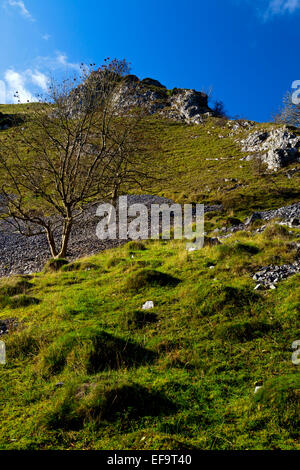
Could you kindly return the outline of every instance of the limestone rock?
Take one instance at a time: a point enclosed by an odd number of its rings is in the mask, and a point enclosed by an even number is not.
[[[251,152],[260,157],[262,162],[266,164],[269,170],[275,171],[291,163],[294,163],[300,161],[300,155],[299,151],[300,145],[300,137],[293,133],[286,125],[281,128],[277,128],[270,131],[257,131],[251,134],[247,138],[240,141],[240,143],[244,152]],[[249,161],[249,156],[247,158]]]
[[[152,309],[154,308],[154,304],[153,301],[146,301],[142,307],[143,310],[147,310]]]
[[[254,274],[253,279],[254,280],[259,283],[258,286],[268,289],[275,289],[278,282],[296,274],[300,273],[300,261],[296,260],[294,263],[283,265],[278,266],[274,265],[271,265],[264,267],[259,271]]]
[[[165,87],[155,80],[147,79],[140,81],[135,75],[129,75],[123,79],[115,93],[114,100],[115,105],[120,113],[126,112],[131,108],[142,108],[149,114],[153,114],[166,107],[168,102],[168,95]]]
[[[173,89],[172,96],[170,102],[170,108],[169,115],[183,121],[190,123],[199,123],[203,122],[203,118],[209,117],[213,115],[212,111],[208,107],[208,98],[206,94],[202,92],[198,92],[194,90],[188,89]]]
[[[166,87],[156,80],[149,78],[141,80],[136,75],[127,75],[118,81],[116,85],[112,102],[120,115],[126,113],[132,108],[140,108],[150,115],[157,113],[164,117],[192,124],[199,124],[209,117],[213,116],[213,112],[208,105],[208,97],[205,93],[196,91],[191,89],[182,89],[176,88],[168,91]],[[70,106],[75,114],[79,108],[78,103],[81,105],[85,102],[86,89],[86,84],[82,84],[70,93]],[[96,81],[95,89],[97,90],[97,73],[94,73],[90,79]],[[100,97],[95,98],[100,100]]]
[[[266,211],[256,212],[251,215],[246,221],[245,224],[248,225],[252,223],[258,219],[269,221],[276,218],[280,219],[287,224],[292,227],[297,227],[300,219],[300,202],[298,202],[288,206],[279,207],[281,208]]]

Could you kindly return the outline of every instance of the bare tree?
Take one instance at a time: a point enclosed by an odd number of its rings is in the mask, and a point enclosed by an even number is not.
[[[49,96],[38,103],[32,103],[28,122],[11,130],[3,141],[0,150],[0,172],[1,192],[5,208],[4,215],[17,231],[27,236],[46,234],[52,258],[66,257],[72,227],[76,218],[82,213],[85,204],[101,200],[115,200],[120,192],[137,185],[143,185],[148,176],[151,146],[142,131],[141,110],[131,110],[124,116],[120,116],[116,96],[122,85],[122,79],[128,72],[126,61],[108,60],[99,68],[83,68],[80,77],[75,77],[58,84],[53,81],[49,89]],[[58,243],[57,232],[60,238]]]
[[[275,122],[281,123],[296,127],[300,127],[300,104],[297,104],[293,102],[292,95],[289,91],[284,97],[283,100],[283,106],[279,113],[274,118]]]

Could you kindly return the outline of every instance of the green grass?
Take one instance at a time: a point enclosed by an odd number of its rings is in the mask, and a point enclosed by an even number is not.
[[[261,129],[276,127],[275,123],[256,124],[249,130],[241,130],[232,135],[232,130],[222,119],[212,118],[200,126],[187,125],[169,121],[163,121],[156,118],[149,118],[145,123],[145,131],[159,136],[161,148],[153,162],[153,173],[163,181],[149,182],[148,192],[155,193],[171,198],[180,203],[223,203],[229,216],[243,220],[252,211],[275,208],[298,201],[300,194],[299,175],[290,179],[286,175],[287,167],[273,174],[258,172],[254,162],[241,160],[247,154],[242,152],[238,141],[244,138],[251,132]],[[300,169],[299,163],[292,166]]]
[[[299,415],[299,371],[291,360],[293,340],[299,339],[300,276],[294,276],[280,284],[277,290],[255,293],[251,273],[277,255],[281,263],[285,262],[288,241],[283,234],[271,239],[259,234],[245,244],[245,234],[239,233],[221,246],[211,247],[189,254],[182,242],[168,241],[144,242],[145,249],[137,251],[133,260],[127,246],[77,261],[74,269],[39,274],[30,279],[30,295],[38,299],[39,303],[12,309],[9,304],[1,310],[1,318],[18,318],[20,327],[3,338],[7,347],[7,365],[0,368],[1,410],[0,448],[5,449],[298,449],[297,426]],[[148,273],[161,273],[157,279],[180,279],[180,283],[149,282]],[[127,285],[147,272],[146,281],[136,289],[129,289]],[[141,307],[146,300],[154,300],[154,309],[142,312]],[[264,385],[256,395],[253,390],[258,382]],[[148,267],[141,271],[141,261]]]
[[[133,273],[128,279],[126,283],[125,290],[137,291],[141,289],[152,286],[163,287],[173,286],[179,283],[181,281],[168,274],[154,270],[146,269],[142,269]]]
[[[292,243],[298,240],[299,230],[288,231],[273,223],[265,233],[238,232],[218,246],[207,246],[199,251],[188,253],[183,242],[165,240],[136,242],[67,264],[63,262],[52,270],[29,277],[11,278],[0,282],[1,320],[11,318],[18,320],[18,328],[1,337],[6,343],[8,364],[0,366],[0,449],[182,449],[299,449],[299,366],[292,364],[292,343],[300,338],[300,274],[280,283],[276,290],[256,292],[252,273],[269,264],[284,264],[295,260],[297,250]],[[150,118],[145,123],[145,132],[159,134],[162,148],[153,158],[154,173],[165,176],[161,181],[149,181],[149,187],[142,191],[172,197],[177,202],[225,203],[225,212],[206,214],[205,229],[211,237],[215,228],[235,224],[250,214],[252,210],[273,208],[299,200],[299,176],[288,179],[283,169],[274,175],[258,175],[252,163],[239,160],[243,155],[235,140],[250,132],[244,130],[234,136],[224,121],[212,118],[204,126],[192,126]],[[30,105],[0,106],[0,112],[30,114]],[[154,310],[142,310],[143,303],[150,300],[154,301]],[[272,126],[257,123],[252,130]],[[234,177],[240,186],[224,181]],[[0,131],[1,140],[11,131]],[[257,384],[263,386],[254,394]]]

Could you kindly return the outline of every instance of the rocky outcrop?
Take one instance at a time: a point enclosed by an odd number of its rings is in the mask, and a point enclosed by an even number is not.
[[[114,98],[114,103],[120,113],[125,112],[132,108],[142,108],[149,114],[153,114],[165,108],[168,103],[168,94],[166,88],[157,81],[150,79],[145,79],[141,81],[134,75],[125,76],[117,88]]]
[[[300,155],[299,151],[300,145],[300,136],[293,133],[286,125],[285,127],[269,130],[271,131],[257,131],[251,134],[245,139],[240,141],[243,152],[252,152],[246,159],[250,160],[255,157],[260,158],[262,162],[266,164],[269,170],[276,171],[285,166],[291,163],[294,163],[300,161]]]
[[[172,95],[169,103],[170,108],[167,113],[169,117],[187,122],[188,123],[194,123],[198,124],[202,122],[207,117],[213,115],[212,111],[208,106],[208,98],[206,94],[202,92],[198,92],[194,90],[188,89],[176,89],[178,88],[172,90]]]
[[[300,226],[300,202],[291,205],[272,210],[257,212],[253,213],[246,221],[246,225],[249,225],[258,219],[268,221],[276,218],[280,219],[284,222],[292,227],[296,227]]]
[[[213,113],[208,104],[208,97],[205,93],[196,91],[191,89],[182,89],[176,88],[169,90],[158,81],[150,78],[146,78],[141,81],[136,75],[128,75],[117,81],[116,85],[113,100],[114,105],[120,114],[126,113],[133,108],[140,108],[150,115],[158,113],[163,117],[169,118],[188,123],[200,123]],[[76,113],[76,103],[85,99],[85,85],[84,83],[71,92],[72,106]],[[93,84],[97,89],[97,74],[92,74]]]
[[[208,96],[204,93],[189,89],[182,89],[176,88],[167,91],[166,87],[156,80],[149,78],[140,80],[134,75],[128,75],[121,82],[115,97],[115,102],[120,111],[126,111],[131,108],[140,107],[144,109],[149,114],[159,113],[161,115],[173,119],[189,123],[201,123],[205,117],[213,114],[211,109],[208,106]]]

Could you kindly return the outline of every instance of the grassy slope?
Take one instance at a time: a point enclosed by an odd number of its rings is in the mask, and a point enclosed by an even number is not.
[[[240,160],[248,153],[243,153],[237,141],[244,138],[251,132],[260,129],[277,127],[273,124],[255,124],[249,131],[242,128],[233,134],[231,128],[221,120],[211,118],[204,126],[192,126],[169,122],[163,122],[156,119],[150,119],[147,123],[147,131],[151,130],[155,135],[159,135],[161,150],[154,161],[158,169],[158,177],[165,171],[166,180],[159,183],[152,183],[149,190],[174,199],[179,202],[203,202],[208,203],[225,202],[226,208],[242,216],[248,215],[251,210],[264,209],[278,207],[300,200],[300,176],[291,179],[287,179],[286,168],[272,175],[261,173],[255,163]],[[234,179],[238,181],[225,181],[225,179]],[[300,163],[292,166],[300,168]]]
[[[235,132],[221,119],[211,118],[203,125],[186,125],[175,122],[162,120],[156,117],[151,117],[145,121],[145,133],[158,139],[160,149],[153,161],[152,173],[162,181],[149,180],[149,187],[142,190],[150,193],[163,195],[172,198],[178,202],[203,202],[208,203],[225,202],[226,208],[243,217],[253,210],[274,208],[300,200],[300,173],[296,173],[293,178],[288,180],[285,168],[273,175],[262,174],[254,163],[239,160],[248,154],[241,152],[240,146],[237,142],[255,130],[276,127],[276,125],[267,123],[253,125],[249,130],[241,127]],[[31,107],[39,104],[29,105],[0,105],[0,112],[25,115],[30,113]],[[6,136],[9,131],[0,131],[0,140]],[[234,177],[238,182],[223,181]],[[300,168],[300,163],[292,166]]]
[[[261,266],[272,263],[281,264],[293,260],[296,254],[289,245],[297,236],[275,229],[262,235],[239,233],[219,247],[206,248],[199,252],[187,254],[183,242],[146,242],[141,246],[125,246],[78,262],[57,273],[36,275],[22,282],[17,279],[3,280],[0,287],[1,318],[18,318],[19,329],[4,337],[7,348],[7,366],[0,366],[0,449],[58,448],[111,449],[176,449],[189,448],[212,449],[296,449],[299,426],[299,371],[291,360],[291,343],[299,338],[300,275],[281,283],[276,291],[255,293],[251,274]],[[240,162],[241,153],[231,137],[218,139],[207,132],[222,134],[213,120],[204,127],[181,125],[150,120],[151,130],[160,133],[167,169],[173,168],[172,176],[160,187],[148,189],[173,197],[179,201],[215,201],[227,199],[228,212],[221,217],[213,214],[207,224],[207,230],[221,225],[228,214],[243,216],[254,207],[265,208],[296,200],[300,179],[288,180],[282,171],[272,180],[255,175],[251,163]],[[224,197],[225,178],[236,178],[246,186],[230,192],[231,199]],[[146,300],[154,300],[155,308],[145,318],[140,308]],[[261,380],[264,386],[256,395],[253,390]],[[205,158],[229,158],[214,162]],[[149,270],[170,275],[164,277]]]

